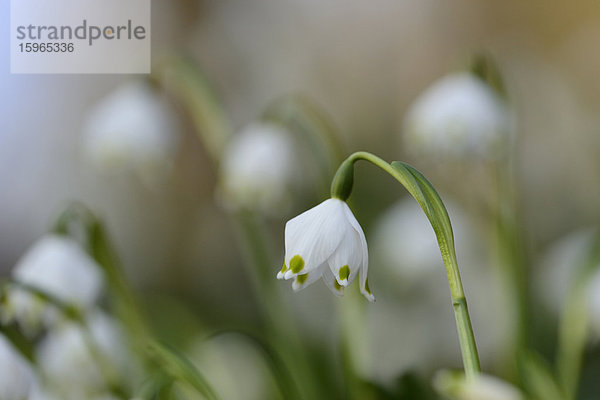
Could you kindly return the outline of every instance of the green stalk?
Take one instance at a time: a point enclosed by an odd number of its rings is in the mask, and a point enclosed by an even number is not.
[[[451,224],[443,202],[430,182],[419,172],[407,164],[400,162],[389,163],[371,153],[363,152],[357,152],[348,157],[339,168],[332,183],[332,197],[346,200],[352,191],[353,181],[353,166],[356,161],[363,160],[371,163],[388,173],[404,186],[420,205],[428,218],[436,235],[443,261],[445,266],[451,294],[466,377],[470,379],[476,377],[480,372],[480,366],[477,349],[470,319],[455,252],[454,239]]]
[[[266,329],[281,355],[290,368],[294,368],[294,377],[302,382],[303,398],[319,398],[319,393],[311,376],[310,368],[305,355],[302,351],[297,333],[293,327],[289,317],[289,313],[280,302],[273,277],[274,272],[266,239],[266,233],[257,216],[251,212],[243,211],[230,214],[239,235],[239,239],[248,254],[249,277],[252,281],[261,313],[266,325]],[[183,57],[172,57],[164,63],[154,76],[155,81],[179,100],[191,118],[198,137],[212,159],[213,165],[218,166],[224,147],[233,134],[228,119],[208,82],[197,66],[190,60]]]
[[[297,384],[300,390],[302,399],[318,398],[321,394],[318,389],[305,352],[303,352],[300,338],[289,313],[285,309],[279,298],[275,284],[274,273],[266,238],[266,232],[259,219],[255,214],[249,211],[243,211],[235,214],[233,220],[237,227],[239,239],[247,254],[250,280],[252,280],[266,329],[270,338],[273,342],[284,362],[292,371]]]
[[[559,343],[557,359],[558,375],[568,400],[572,400],[576,398],[580,374],[589,325],[589,313],[587,301],[590,293],[590,282],[600,266],[600,234],[597,233],[589,251],[584,257],[574,283],[570,289],[561,320],[559,331]]]
[[[513,315],[517,322],[514,338],[514,354],[520,354],[523,350],[528,348],[528,339],[529,335],[528,328],[530,324],[527,268],[523,243],[517,216],[517,202],[510,159],[506,160],[507,166],[501,168],[499,164],[494,165],[497,179],[497,203],[495,212],[497,247],[498,245],[498,257],[501,270],[504,274],[505,284]]]
[[[220,398],[210,384],[193,363],[173,349],[163,344],[156,342],[152,342],[149,346],[148,350],[153,354],[157,362],[161,365],[161,369],[169,373],[170,376],[182,382],[185,382],[191,386],[207,400],[219,400]]]
[[[214,162],[218,161],[225,144],[233,133],[228,120],[212,88],[198,67],[191,59],[181,56],[173,56],[165,60],[156,70],[151,78],[179,100],[192,120],[196,132],[207,152]]]

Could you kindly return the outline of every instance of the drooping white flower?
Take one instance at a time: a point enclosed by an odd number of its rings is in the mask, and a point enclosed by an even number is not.
[[[462,373],[446,371],[441,371],[434,377],[434,385],[437,390],[455,400],[522,400],[525,398],[521,391],[512,385],[500,379],[486,374],[482,374],[475,378],[470,380],[465,379]]]
[[[5,400],[20,400],[28,398],[29,392],[34,380],[34,375],[31,367],[4,336],[0,334],[0,399]]]
[[[450,75],[433,84],[411,105],[404,122],[404,142],[409,150],[417,154],[439,155],[457,158],[468,156],[474,158],[492,158],[497,156],[501,142],[509,132],[510,119],[506,104],[495,91],[482,80],[467,72]]]
[[[171,169],[177,152],[179,139],[176,120],[169,106],[153,87],[142,81],[136,81],[122,86],[105,98],[91,110],[84,129],[84,149],[92,164],[102,171],[110,171],[130,169],[138,173],[146,184],[155,185],[165,179]]]
[[[103,279],[100,267],[74,240],[64,236],[51,234],[40,239],[28,250],[15,267],[12,273],[14,279],[19,282],[36,288],[68,304],[83,310],[90,308],[96,301],[100,295],[103,284]],[[56,320],[58,316],[57,310],[25,290],[14,286],[8,293],[8,309],[9,317],[13,317],[27,328],[34,329],[40,323],[50,324]]]
[[[535,280],[538,284],[537,290],[548,308],[558,316],[562,312],[568,296],[574,285],[589,254],[594,240],[594,229],[583,229],[571,233],[560,239],[549,248],[538,269],[539,277]],[[587,283],[587,301],[585,305],[591,329],[592,339],[600,340],[600,265],[598,265]]]
[[[221,168],[221,194],[226,205],[236,208],[244,208],[257,209],[264,212],[271,212],[275,209],[281,209],[291,200],[290,189],[295,180],[296,156],[292,135],[282,127],[271,123],[256,123],[248,126],[232,138],[224,152]]]
[[[86,328],[75,322],[65,323],[52,329],[39,345],[36,351],[36,356],[42,376],[47,384],[45,390],[63,399],[99,398],[103,394],[108,393],[111,385],[128,385],[132,375],[133,358],[127,347],[121,326],[109,316],[95,309],[86,319]]]
[[[285,261],[281,271],[277,274],[278,279],[295,279],[292,286],[295,291],[301,290],[322,277],[325,283],[335,295],[343,295],[343,288],[349,285],[358,273],[361,293],[370,301],[374,301],[374,297],[369,289],[367,277],[368,267],[368,251],[365,236],[358,222],[346,202],[332,197],[287,222],[285,229]]]

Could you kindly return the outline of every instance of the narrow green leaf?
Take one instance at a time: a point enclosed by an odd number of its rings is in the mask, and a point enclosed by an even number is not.
[[[218,400],[219,397],[209,383],[193,363],[173,349],[166,345],[156,342],[152,342],[149,346],[149,350],[154,356],[160,367],[174,379],[188,384],[198,391],[206,400]]]
[[[533,400],[565,400],[565,396],[550,368],[544,360],[538,354],[530,352],[523,355],[520,360],[523,372],[523,385]]]

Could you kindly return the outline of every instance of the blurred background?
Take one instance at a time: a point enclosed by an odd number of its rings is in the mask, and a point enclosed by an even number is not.
[[[527,261],[536,349],[552,360],[559,318],[542,295],[557,283],[546,282],[556,258],[547,254],[567,234],[596,226],[600,218],[600,116],[600,5],[595,1],[474,2],[470,1],[338,1],[284,0],[208,1],[152,1],[152,58],[155,65],[170,54],[185,53],[198,63],[236,132],[255,121],[279,96],[298,93],[312,99],[335,125],[345,155],[362,149],[388,160],[406,160],[427,175],[446,201],[456,230],[458,255],[484,369],[512,381],[503,356],[515,322],[503,300],[502,277],[495,267],[493,237],[488,235],[489,223],[477,191],[491,182],[481,163],[465,161],[457,168],[433,162],[405,150],[402,124],[412,102],[436,80],[467,66],[472,53],[484,51],[492,55],[502,75],[514,117],[514,173],[522,241]],[[205,330],[256,326],[260,314],[243,252],[217,192],[219,174],[181,105],[169,99],[177,143],[170,172],[158,184],[148,185],[128,170],[99,171],[85,151],[87,126],[92,108],[116,90],[141,76],[105,75],[10,75],[9,70],[9,3],[2,1],[0,102],[0,274],[7,276],[29,246],[46,232],[62,209],[74,200],[84,203],[103,219],[127,273],[144,301],[165,312],[155,314],[166,331],[184,329],[184,320],[195,319]],[[431,276],[422,271],[410,277],[386,260],[387,226],[405,192],[379,171],[360,164],[351,206],[365,232],[371,253],[370,283],[378,302],[364,305],[367,330],[363,350],[369,360],[361,364],[361,374],[385,386],[411,370],[427,376],[440,368],[460,367],[460,356],[445,275],[431,234],[433,261],[409,260],[407,264],[433,263]],[[334,298],[320,282],[294,295],[289,285],[278,282],[279,296],[312,344],[334,349],[336,307],[348,299]],[[287,220],[328,197],[328,192],[299,196],[284,211],[266,217],[275,278],[283,256],[283,229]],[[589,348],[591,372],[600,364],[599,348]],[[419,215],[414,226],[427,226],[417,207],[406,215]],[[470,171],[468,185],[463,180],[464,170]],[[416,232],[406,227],[407,240]],[[599,388],[591,382],[587,394]],[[328,364],[338,365],[332,355]],[[394,346],[399,340],[410,345]],[[166,332],[177,337],[182,332]]]

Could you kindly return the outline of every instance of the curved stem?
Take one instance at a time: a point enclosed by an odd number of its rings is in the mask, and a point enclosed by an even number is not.
[[[388,173],[404,186],[420,205],[427,216],[434,230],[446,269],[456,321],[466,378],[472,378],[480,374],[480,366],[476,344],[456,257],[451,223],[444,205],[434,188],[422,174],[407,164],[396,162],[391,164],[368,152],[358,152],[353,154],[344,161],[338,170],[332,184],[332,196],[337,197],[335,191],[338,190],[349,195],[352,183],[351,173],[345,168],[351,168],[356,161],[363,160],[371,163]]]

